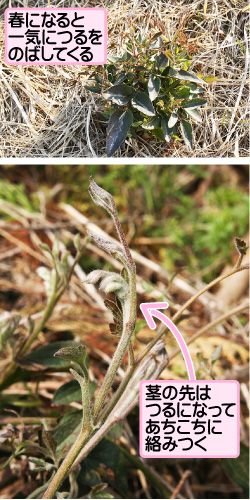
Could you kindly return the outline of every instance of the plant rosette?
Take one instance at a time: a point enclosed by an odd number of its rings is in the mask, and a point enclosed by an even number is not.
[[[146,132],[159,140],[169,142],[174,138],[179,139],[179,130],[187,147],[193,150],[193,136],[190,118],[196,122],[201,123],[202,117],[198,109],[207,102],[203,95],[205,91],[201,86],[207,83],[203,79],[179,66],[189,67],[189,56],[183,49],[180,53],[178,45],[172,45],[171,50],[167,50],[163,38],[158,34],[156,40],[152,39],[148,41],[139,39],[126,43],[126,51],[122,57],[108,56],[108,63],[104,67],[104,72],[102,78],[98,73],[93,75],[97,84],[93,86],[84,86],[89,91],[101,94],[100,105],[103,110],[101,115],[108,123],[106,144],[108,157],[112,156],[123,143],[128,136],[137,139],[137,133]]]

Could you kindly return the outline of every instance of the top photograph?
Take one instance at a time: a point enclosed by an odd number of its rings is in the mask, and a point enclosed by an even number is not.
[[[249,158],[249,60],[247,25],[249,18],[249,2],[245,0],[82,0],[0,0],[0,158],[113,158],[162,158],[169,159],[204,158]]]

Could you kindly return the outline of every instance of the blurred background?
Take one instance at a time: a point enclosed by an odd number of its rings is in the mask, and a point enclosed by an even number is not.
[[[105,212],[94,204],[87,191],[90,174],[98,184],[113,195],[129,246],[133,250],[137,268],[138,302],[167,300],[170,306],[168,312],[170,317],[198,290],[220,275],[233,268],[239,258],[233,239],[238,236],[248,242],[248,165],[242,165],[44,165],[1,165],[0,170],[0,264],[0,312],[17,312],[23,317],[32,316],[36,322],[47,303],[43,282],[36,271],[41,265],[51,267],[50,257],[39,245],[44,242],[51,247],[56,235],[63,250],[75,255],[74,236],[79,232],[83,242],[88,228],[95,232],[100,229],[116,239],[113,223]],[[168,498],[149,474],[161,475],[171,498],[248,498],[247,446],[248,440],[248,271],[242,271],[223,281],[201,297],[188,308],[179,320],[178,327],[188,343],[198,378],[238,379],[241,385],[241,440],[244,448],[239,459],[177,460],[140,461],[138,454],[138,407],[134,410],[117,432],[110,436],[114,448],[110,449],[110,441],[105,442],[89,463],[84,461],[80,477],[80,494],[84,495],[87,488],[94,486],[97,476],[108,485],[108,491],[115,498]],[[87,345],[94,393],[102,380],[116,345],[116,339],[109,334],[110,316],[103,303],[104,297],[98,289],[83,283],[85,275],[94,269],[119,270],[119,264],[103,251],[90,242],[87,246],[67,290],[58,304],[27,358],[18,360],[22,375],[3,391],[0,401],[2,430],[7,425],[19,426],[15,412],[7,414],[5,410],[17,412],[23,418],[36,418],[39,425],[29,427],[30,436],[36,443],[40,422],[45,418],[51,418],[60,447],[70,444],[79,423],[79,395],[67,400],[67,407],[57,392],[63,384],[72,380],[71,374],[55,365],[53,345],[70,340],[80,341]],[[0,498],[24,498],[44,479],[29,468],[28,463],[16,459],[13,467],[4,468]],[[171,361],[161,376],[166,379],[187,379],[186,367],[181,355],[177,352],[175,339],[168,333],[166,337],[166,348]],[[138,307],[138,319],[133,341],[135,351],[138,355],[155,334],[147,327]],[[69,414],[71,426],[75,417],[75,427],[69,429],[62,419]],[[24,327],[20,326],[15,335],[17,341],[25,334]],[[7,362],[9,353],[3,350],[1,364],[3,368]],[[117,464],[123,464],[124,480],[120,482],[121,470]],[[178,490],[179,482],[187,470],[186,479]],[[2,450],[8,457],[8,445]],[[122,376],[121,370],[114,389]],[[249,260],[245,255],[243,263]]]

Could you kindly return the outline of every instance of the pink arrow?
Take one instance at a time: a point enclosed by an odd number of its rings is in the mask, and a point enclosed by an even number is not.
[[[169,307],[169,303],[165,302],[144,303],[140,304],[140,308],[150,329],[156,329],[156,324],[153,318],[153,316],[157,318],[161,321],[168,327],[175,337],[179,345],[183,355],[186,365],[190,381],[191,380],[196,380],[196,377],[194,369],[192,360],[188,349],[184,339],[176,326],[168,317],[157,309],[165,309]]]

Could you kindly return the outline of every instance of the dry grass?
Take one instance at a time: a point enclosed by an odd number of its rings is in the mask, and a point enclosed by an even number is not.
[[[116,156],[127,157],[249,157],[249,105],[248,98],[249,94],[247,66],[248,60],[246,25],[249,17],[248,0],[153,0],[137,0],[63,1],[51,0],[51,6],[64,7],[74,6],[81,7],[86,6],[90,7],[99,6],[107,8],[108,14],[109,46],[112,46],[112,53],[120,54],[123,50],[124,37],[132,24],[137,31],[146,35],[160,30],[152,25],[157,20],[164,23],[167,34],[171,39],[180,25],[189,42],[197,45],[199,52],[193,55],[190,69],[203,75],[215,76],[217,81],[209,84],[207,94],[208,101],[203,112],[203,125],[193,123],[195,143],[194,151],[189,151],[181,141],[172,146],[162,142],[128,139],[125,144],[125,149],[119,150]],[[49,4],[46,0],[22,0],[14,1],[0,0],[1,24],[1,36],[0,45],[1,53],[0,122],[1,140],[0,157],[105,157],[105,128],[96,114],[95,97],[83,88],[88,79],[90,69],[80,66],[9,66],[4,63],[4,37],[3,12],[8,6],[17,7],[30,6],[43,7]]]

